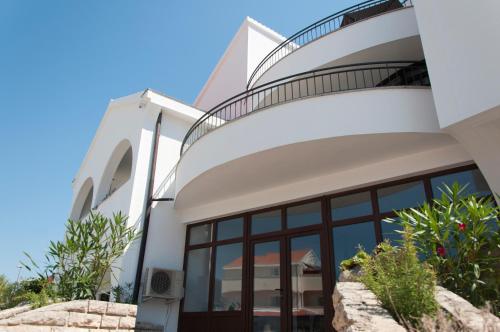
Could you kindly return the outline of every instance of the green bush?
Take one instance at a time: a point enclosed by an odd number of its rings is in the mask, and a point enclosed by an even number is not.
[[[361,248],[359,248],[357,253],[352,257],[348,259],[343,260],[340,264],[340,265],[341,270],[351,270],[357,267],[362,267],[367,261],[371,259],[370,255],[367,253]]]
[[[22,304],[30,304],[36,308],[43,306],[56,301],[57,300],[57,296],[54,285],[51,281],[45,278],[34,278],[25,280],[15,283],[8,283],[6,279],[0,276],[0,310],[10,308]]]
[[[500,307],[500,220],[500,210],[490,197],[478,198],[474,195],[463,196],[465,188],[456,183],[450,187],[445,185],[442,189],[442,197],[433,200],[432,204],[425,203],[422,207],[395,212],[400,220],[389,219],[388,222],[398,222],[402,224],[408,236],[412,238],[422,258],[433,267],[437,274],[438,283],[465,298],[476,306],[481,306],[489,302],[495,315],[499,315]]]
[[[127,217],[120,213],[114,214],[112,218],[108,218],[99,213],[91,212],[86,220],[78,221],[69,220],[66,225],[66,230],[64,240],[55,242],[51,241],[46,259],[45,266],[41,269],[27,253],[29,264],[22,263],[29,271],[36,269],[40,278],[53,278],[56,283],[57,296],[64,300],[85,299],[96,299],[97,294],[100,290],[111,286],[105,277],[108,272],[113,277],[114,264],[119,257],[123,255],[125,248],[138,237],[135,227],[127,227]],[[37,301],[44,302],[43,293]]]
[[[375,250],[372,258],[363,262],[362,273],[359,278],[378,298],[383,306],[401,323],[408,326],[417,325],[424,315],[434,316],[438,308],[434,293],[436,282],[435,274],[430,267],[418,260],[416,249],[410,238],[406,237],[401,247],[393,247],[387,242],[381,243]]]

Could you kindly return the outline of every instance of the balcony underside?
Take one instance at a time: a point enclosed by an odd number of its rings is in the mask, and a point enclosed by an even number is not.
[[[430,88],[377,88],[309,98],[269,108],[224,125],[203,137],[184,154],[177,169],[176,208],[181,209],[193,207],[234,196],[257,191],[310,177],[361,166],[367,164],[455,144],[451,137],[441,132],[438,126]]]

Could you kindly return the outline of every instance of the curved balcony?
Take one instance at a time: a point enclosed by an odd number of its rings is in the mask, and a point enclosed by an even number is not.
[[[430,86],[426,65],[424,61],[416,62],[392,61],[389,62],[364,63],[333,67],[310,71],[301,73],[270,82],[241,93],[221,103],[213,108],[196,121],[186,134],[181,147],[181,155],[202,137],[218,128],[238,119],[267,108],[309,97],[333,94],[347,91],[394,86]]]
[[[316,179],[351,170],[365,169],[362,174],[373,174],[370,166],[394,176],[394,161],[401,165],[412,156],[453,147],[454,141],[440,131],[424,62],[409,63],[393,62],[351,65],[293,76],[231,99],[217,107],[192,127],[185,139],[185,145],[176,171],[175,202],[176,209],[185,221],[201,220],[209,215],[239,211],[269,204],[261,201],[264,197],[276,199],[276,202],[296,199],[323,192],[354,186],[351,180],[374,181],[359,176],[325,181]],[[443,157],[422,158],[422,169],[438,168]],[[439,165],[429,165],[429,159]],[[406,164],[402,169],[409,170]]]
[[[411,0],[369,0],[353,6],[352,6],[322,19],[299,31],[288,38],[271,51],[257,66],[250,77],[247,84],[247,89],[255,84],[264,73],[280,60],[296,51],[302,47],[316,40],[332,33],[345,27],[353,24],[384,13],[400,9],[400,8],[413,6]]]

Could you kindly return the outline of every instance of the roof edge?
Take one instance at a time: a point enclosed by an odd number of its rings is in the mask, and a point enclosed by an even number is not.
[[[271,39],[275,39],[279,42],[286,40],[286,38],[278,33],[252,18],[248,16],[246,16],[235,34],[228,45],[214,68],[209,76],[207,80],[198,94],[193,103],[194,106],[197,106],[205,94],[211,83],[215,77],[231,52],[238,37],[239,37],[249,29],[245,28],[251,27],[257,30]],[[247,44],[247,55],[248,53],[248,42]]]

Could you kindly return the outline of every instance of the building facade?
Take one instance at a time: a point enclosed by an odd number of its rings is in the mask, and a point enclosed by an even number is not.
[[[112,285],[132,283],[139,303],[138,320],[165,325],[167,331],[330,331],[333,314],[330,300],[341,260],[352,256],[360,245],[369,250],[386,238],[395,242],[397,225],[385,223],[382,219],[394,216],[394,210],[417,206],[440,195],[440,186],[456,182],[468,185],[467,192],[485,196],[500,191],[500,65],[500,21],[496,18],[500,5],[497,1],[369,0],[331,15],[286,38],[250,18],[245,19],[192,106],[149,89],[111,101],[73,183],[74,198],[70,218],[82,219],[93,209],[108,215],[120,211],[129,216],[129,223],[143,230],[142,239],[131,245],[109,276]],[[147,268],[184,270],[184,299],[167,302],[142,296]]]

